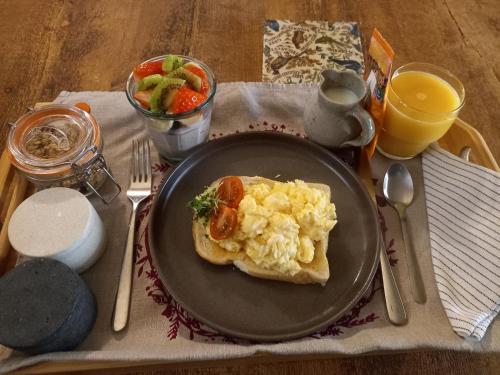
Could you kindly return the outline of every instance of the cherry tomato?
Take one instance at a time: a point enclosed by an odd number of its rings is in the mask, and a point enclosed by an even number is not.
[[[138,80],[142,79],[147,76],[154,74],[161,74],[163,73],[162,69],[162,65],[163,61],[154,61],[150,62],[144,62],[135,67],[133,73],[136,80]]]
[[[226,206],[221,204],[217,208],[217,209],[210,219],[210,234],[214,240],[219,240],[226,239],[230,237],[234,232],[236,228],[237,224],[237,210]]]
[[[235,176],[231,176],[223,179],[220,184],[218,188],[217,193],[218,197],[223,201],[226,206],[233,208],[237,208],[244,195],[244,191],[243,184],[240,178]]]

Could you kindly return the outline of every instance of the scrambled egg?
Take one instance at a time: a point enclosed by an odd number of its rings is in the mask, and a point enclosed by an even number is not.
[[[314,259],[315,243],[325,237],[336,223],[336,216],[334,203],[330,203],[327,193],[309,186],[300,179],[293,182],[276,182],[271,186],[263,183],[245,186],[245,194],[238,208],[238,226],[232,237],[228,239],[216,241],[210,238],[226,250],[231,252],[246,251],[247,255],[260,267],[273,270],[292,275],[300,271],[301,267],[300,263],[309,263]]]

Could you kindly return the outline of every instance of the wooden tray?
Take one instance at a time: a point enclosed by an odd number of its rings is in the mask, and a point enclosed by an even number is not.
[[[0,276],[16,265],[17,256],[15,251],[11,249],[7,236],[7,229],[10,217],[17,206],[35,190],[23,179],[10,164],[5,150],[0,157]],[[451,128],[439,142],[442,147],[458,156],[466,147],[470,148],[470,161],[477,164],[493,170],[500,171],[499,167],[481,134],[470,125],[457,118]],[[134,365],[130,363],[76,361],[72,362],[43,363],[20,371],[20,373],[32,373],[59,372],[96,369],[124,367]],[[159,362],[142,362],[141,365],[151,364]]]

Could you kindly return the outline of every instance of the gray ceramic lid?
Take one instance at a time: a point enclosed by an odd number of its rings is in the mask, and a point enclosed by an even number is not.
[[[45,352],[59,350],[66,350],[80,343],[87,335],[95,319],[95,303],[90,292],[81,278],[65,264],[55,260],[43,258],[38,258],[21,264],[0,278],[0,343],[6,346],[31,353]]]

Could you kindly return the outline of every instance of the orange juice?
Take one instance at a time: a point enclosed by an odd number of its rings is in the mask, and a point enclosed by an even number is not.
[[[405,66],[419,65],[420,70],[408,70],[400,68],[394,74],[388,87],[386,111],[384,117],[383,125],[377,146],[382,153],[390,157],[403,158],[410,158],[420,153],[431,143],[436,141],[444,135],[454,121],[463,102],[463,88],[458,80],[449,73],[449,77],[431,69],[421,69],[428,67],[440,69],[429,64],[420,64],[416,63]],[[456,79],[455,83],[451,78]]]

